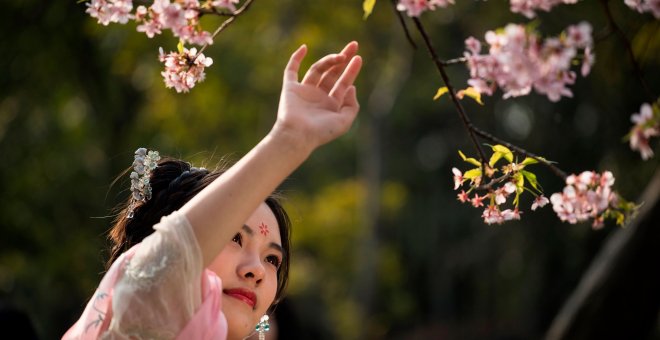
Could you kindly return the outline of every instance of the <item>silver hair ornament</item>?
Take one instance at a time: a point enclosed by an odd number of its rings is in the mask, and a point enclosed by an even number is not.
[[[134,215],[134,211],[136,202],[147,202],[152,197],[152,189],[150,183],[150,177],[151,173],[157,166],[157,164],[160,159],[159,153],[156,151],[149,151],[145,148],[140,148],[135,151],[133,166],[133,170],[130,175],[131,183],[132,200],[128,210],[127,218],[132,218]]]

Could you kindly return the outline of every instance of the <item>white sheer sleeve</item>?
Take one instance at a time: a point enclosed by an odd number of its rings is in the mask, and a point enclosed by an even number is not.
[[[155,232],[143,240],[133,257],[126,264],[117,283],[114,288],[112,300],[112,321],[103,338],[159,339],[174,339],[191,318],[201,303],[201,279],[203,268],[201,251],[191,227],[184,214],[176,212],[161,219],[160,223],[154,226]]]

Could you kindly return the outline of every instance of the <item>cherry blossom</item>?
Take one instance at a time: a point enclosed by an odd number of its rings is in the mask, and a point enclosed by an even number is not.
[[[548,12],[553,7],[560,4],[573,4],[577,3],[577,0],[510,0],[510,10],[515,13],[519,13],[525,16],[530,19],[535,17],[536,15],[535,11],[542,10]]]
[[[428,10],[435,10],[436,6],[441,7],[446,7],[451,4],[455,4],[453,0],[400,0],[397,6],[397,10],[407,12],[407,15],[411,17],[418,17],[424,12]]]
[[[506,198],[511,194],[516,191],[516,185],[508,181],[505,185],[495,190],[494,191],[493,193],[495,197],[495,203],[499,205],[506,203]]]
[[[173,52],[166,54],[160,48],[159,60],[165,64],[165,70],[161,72],[167,88],[173,88],[178,92],[188,92],[196,83],[204,80],[205,76],[204,71],[205,67],[211,66],[214,61],[210,58],[206,57],[201,53],[197,54],[197,48],[186,49],[185,47],[181,53]]]
[[[553,209],[561,220],[573,224],[594,218],[594,228],[602,226],[602,222],[608,209],[617,209],[619,197],[611,188],[615,180],[613,174],[608,171],[599,174],[592,171],[586,171],[578,175],[571,175],[566,178],[566,185],[561,193],[555,193],[549,198],[552,203]]]
[[[517,207],[515,209],[511,210],[512,209],[507,209],[501,212],[502,217],[505,221],[516,220],[520,220],[520,214],[523,213],[519,211]]]
[[[155,0],[148,9],[143,6],[139,6],[135,15],[135,19],[138,24],[137,29],[140,32],[144,32],[150,39],[156,34],[160,34],[162,30],[169,29],[175,37],[178,37],[185,43],[200,45],[209,45],[213,43],[212,37],[211,33],[203,30],[199,23],[199,14],[201,10],[201,6],[199,0],[176,0],[170,3],[170,0]]]
[[[647,12],[651,12],[656,19],[660,19],[660,0],[624,0],[624,3],[629,7],[641,13]]]
[[[577,3],[577,0],[510,0],[510,10],[515,13],[519,13],[529,18],[533,18],[537,16],[535,11],[541,10],[546,11],[550,11],[552,7],[561,4],[573,4]],[[446,7],[451,4],[455,4],[453,0],[400,0],[397,5],[397,9],[402,12],[405,11],[409,17],[419,17],[424,11],[432,11],[436,9],[436,7]]]
[[[233,12],[237,10],[236,9],[235,4],[239,4],[239,0],[215,0],[210,4],[214,7],[219,8],[224,8],[228,9]]]
[[[135,20],[142,23],[137,26],[137,31],[145,33],[149,38],[153,38],[156,34],[161,34],[161,29],[162,27],[158,19],[158,13],[154,13],[153,11],[149,12],[145,6],[138,6],[135,15]],[[146,17],[149,13],[150,18]]]
[[[505,220],[497,205],[490,205],[483,211],[482,215],[482,219],[483,217],[485,223],[490,224],[502,224]]]
[[[97,18],[98,22],[99,23],[106,26],[111,22],[125,24],[133,17],[131,13],[133,5],[131,0],[92,0],[87,4],[87,8],[86,12],[92,17]]]
[[[476,168],[463,172],[457,168],[453,168],[455,191],[464,185],[469,186],[469,191],[462,190],[457,196],[458,201],[465,203],[469,202],[475,208],[483,207],[488,200],[488,207],[482,212],[482,217],[487,224],[499,224],[513,220],[520,220],[522,212],[519,208],[520,196],[525,191],[532,192],[537,198],[533,210],[546,204],[548,200],[542,194],[537,183],[535,175],[525,168],[538,162],[538,160],[527,157],[521,162],[517,162],[512,151],[502,145],[492,145],[493,154],[488,162],[484,164],[476,159],[467,157],[459,151],[461,158]],[[487,169],[485,180],[481,169],[484,165]],[[505,164],[498,167],[495,166],[503,160],[507,160]],[[508,200],[511,204],[511,208],[504,207]],[[470,192],[474,192],[471,199],[469,196]],[[496,174],[501,177],[494,178]],[[510,201],[509,197],[515,197]]]
[[[150,6],[139,5],[133,14],[133,0],[90,0],[87,4],[87,13],[98,20],[100,24],[107,25],[112,22],[124,24],[133,19],[137,24],[137,31],[145,33],[150,39],[166,30],[170,30],[174,36],[178,38],[182,44],[193,44],[201,46],[211,45],[213,41],[213,36],[210,32],[203,30],[199,20],[202,13],[208,13],[211,8],[215,14],[218,9],[225,9],[234,12],[240,0],[153,0]],[[192,49],[178,53],[160,54],[160,60],[165,63],[165,70],[161,73],[165,79],[166,86],[175,88],[178,92],[187,92],[193,87],[195,83],[203,80],[205,75],[204,68],[212,65],[212,59],[206,58],[202,55],[194,56],[197,50]]]
[[[483,200],[489,197],[489,195],[480,196],[477,194],[475,194],[475,195],[470,201],[473,207],[479,207],[484,205],[483,202]]]
[[[457,195],[457,199],[461,202],[464,203],[468,201],[469,199],[469,197],[467,193],[463,190],[461,190],[461,192]]]
[[[567,86],[575,83],[576,75],[570,68],[580,49],[584,50],[583,63],[581,73],[584,75],[588,74],[594,61],[592,50],[593,41],[591,35],[592,29],[589,23],[584,22],[567,28],[564,34],[559,37],[551,37],[542,41],[536,32],[530,32],[522,25],[510,24],[500,31],[488,31],[485,35],[485,40],[489,47],[488,54],[481,54],[481,43],[472,36],[465,40],[467,65],[470,71],[469,85],[482,94],[492,95],[497,86],[504,91],[504,98],[515,97],[529,94],[533,88],[538,93],[545,95],[554,103],[562,97],[572,97],[572,92]]]
[[[452,168],[454,183],[454,190],[458,189],[460,186],[465,180],[461,171],[458,169],[454,167],[455,168]]]
[[[654,153],[649,142],[650,138],[660,136],[660,114],[654,114],[654,109],[649,103],[643,103],[638,114],[637,112],[631,116],[631,121],[635,124],[629,134],[629,140],[630,148],[635,151],[639,151],[643,160],[646,160],[653,157]]]
[[[538,196],[537,196],[532,205],[531,208],[532,211],[535,211],[537,208],[545,206],[550,201],[545,196],[541,195],[540,195]]]

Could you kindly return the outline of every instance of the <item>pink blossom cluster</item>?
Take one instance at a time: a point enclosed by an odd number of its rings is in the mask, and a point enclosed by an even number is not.
[[[180,38],[181,44],[188,43],[202,46],[213,44],[212,34],[203,30],[199,21],[202,13],[215,12],[219,9],[226,9],[234,13],[238,0],[154,0],[149,7],[139,5],[133,14],[133,0],[90,0],[85,11],[104,25],[114,22],[124,24],[133,19],[137,24],[137,31],[144,32],[150,39],[167,29],[171,30],[174,36]],[[174,88],[178,92],[187,92],[198,82],[202,82],[205,76],[204,68],[209,66],[214,62],[202,54],[196,55],[197,49],[193,48],[189,50],[182,47],[179,53],[173,51],[166,55],[161,48],[159,58],[165,65],[165,70],[161,72],[167,88]]]
[[[162,29],[170,29],[175,37],[179,37],[183,42],[188,43],[201,45],[213,43],[210,33],[202,30],[199,24],[199,15],[200,5],[198,0],[187,0],[171,2],[168,0],[154,0],[153,4],[148,8],[144,6],[138,6],[135,16],[135,20],[139,23],[137,30],[144,33],[150,38],[157,34],[160,34]]]
[[[111,22],[126,24],[129,20],[135,18],[131,13],[133,7],[132,0],[92,0],[87,4],[87,8],[86,12],[92,17],[96,18],[100,24],[107,26]]]
[[[205,76],[204,69],[213,63],[212,59],[204,56],[202,53],[198,54],[196,48],[188,49],[184,47],[182,53],[172,52],[165,54],[161,47],[160,51],[159,60],[165,64],[165,70],[161,72],[167,88],[174,88],[178,93],[183,92],[188,92],[196,83],[204,80]]]
[[[511,11],[515,13],[519,13],[529,18],[534,18],[536,15],[535,10],[542,10],[548,12],[553,7],[560,4],[573,4],[577,3],[577,0],[510,0],[510,7]]]
[[[407,15],[411,17],[418,17],[424,12],[428,10],[435,10],[436,6],[441,7],[446,7],[451,4],[455,4],[453,0],[400,0],[397,5],[397,10],[407,12]]]
[[[660,19],[660,0],[624,0],[625,4],[631,8],[641,13],[647,12],[651,12],[656,19]]]
[[[107,25],[111,22],[124,24],[133,19],[138,23],[137,30],[145,33],[150,39],[166,29],[170,29],[175,37],[179,38],[186,43],[201,45],[212,44],[212,35],[202,29],[199,23],[200,14],[205,10],[225,8],[231,11],[236,11],[235,5],[240,0],[206,0],[201,2],[197,0],[156,0],[148,7],[141,5],[132,14],[133,6],[132,0],[91,0],[86,11],[91,16],[97,19],[100,24]]]
[[[469,193],[477,186],[481,183],[481,175],[470,179],[472,188],[467,191],[463,190],[457,195],[457,199],[463,203],[469,202],[474,208],[484,207],[484,201],[489,202],[482,214],[485,223],[489,224],[501,224],[507,221],[514,220],[520,220],[522,212],[519,210],[517,202],[513,209],[504,209],[501,207],[512,195],[516,196],[514,202],[518,200],[517,195],[522,189],[519,190],[517,185],[511,180],[505,181],[501,186],[489,190],[486,194],[482,195],[475,193],[471,198]],[[452,168],[454,183],[454,190],[458,190],[468,179],[464,175],[458,168]],[[535,210],[539,207],[545,206],[550,201],[542,195],[538,195],[531,206],[531,210]],[[515,169],[516,165],[507,167],[510,169]],[[517,176],[511,176],[512,179]]]
[[[550,200],[553,206],[553,209],[561,220],[573,224],[580,222],[586,221],[593,218],[593,228],[597,229],[602,227],[606,211],[611,208],[616,208],[618,201],[618,195],[610,188],[614,184],[615,178],[611,172],[606,171],[601,174],[591,171],[586,171],[578,175],[571,175],[566,178],[566,185],[561,193],[555,193],[551,195]]]
[[[467,51],[464,53],[470,73],[468,84],[481,94],[491,95],[498,86],[504,91],[504,98],[521,96],[529,94],[532,88],[538,93],[546,95],[551,101],[556,102],[563,96],[572,97],[572,91],[566,86],[574,83],[576,76],[570,69],[572,62],[576,57],[579,49],[583,49],[581,74],[586,77],[595,61],[592,52],[592,28],[589,23],[583,22],[568,27],[562,35],[541,41],[537,33],[528,31],[523,25],[509,24],[501,31],[488,31],[485,35],[485,41],[490,45],[488,54],[481,55],[481,42],[473,37],[469,37],[465,42]]]
[[[660,109],[654,115],[654,109],[649,103],[643,103],[640,109],[640,112],[631,115],[631,121],[635,124],[631,130],[629,136],[629,143],[632,150],[640,152],[642,159],[646,160],[654,156],[654,154],[649,142],[650,138],[660,136]]]

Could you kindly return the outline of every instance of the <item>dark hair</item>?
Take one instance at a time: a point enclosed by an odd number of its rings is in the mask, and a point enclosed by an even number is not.
[[[201,168],[193,168],[190,163],[172,158],[163,158],[158,162],[158,166],[151,172],[150,181],[153,196],[145,203],[135,202],[132,218],[128,218],[128,209],[133,200],[130,196],[126,202],[118,206],[118,214],[108,236],[112,244],[110,252],[110,257],[106,265],[106,270],[124,252],[140,242],[154,231],[153,226],[159,222],[161,218],[170,214],[179,209],[187,202],[225,172],[225,167],[219,167],[215,170],[211,171]],[[274,304],[280,300],[288,281],[290,250],[290,234],[291,222],[286,212],[282,206],[278,195],[274,194],[266,198],[265,202],[275,216],[279,227],[284,255],[277,273],[278,283]]]

